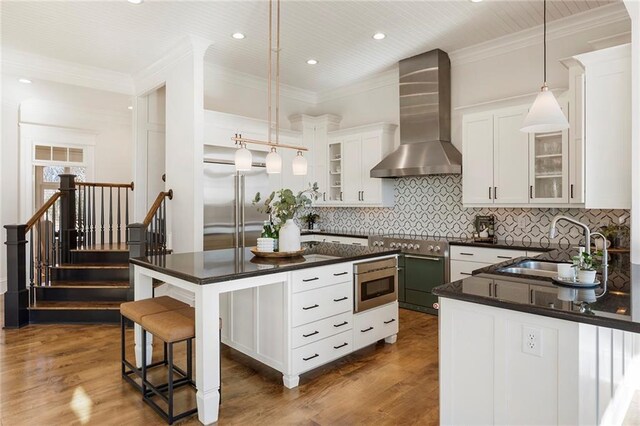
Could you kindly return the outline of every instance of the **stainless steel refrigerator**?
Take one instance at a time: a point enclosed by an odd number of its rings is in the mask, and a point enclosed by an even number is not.
[[[235,149],[232,148],[205,146],[204,172],[204,250],[227,248],[255,246],[262,231],[263,224],[267,217],[257,211],[257,207],[251,205],[256,193],[260,192],[263,200],[270,194],[269,177],[266,171],[266,153],[252,150],[253,164],[251,171],[241,172],[236,172],[234,163]]]

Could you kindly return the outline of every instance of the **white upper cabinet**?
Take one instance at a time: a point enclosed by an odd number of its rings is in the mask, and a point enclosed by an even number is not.
[[[569,91],[559,98],[562,110],[568,115],[570,129],[560,132],[541,134],[527,134],[519,131],[530,103],[517,107],[504,108],[463,115],[462,124],[463,148],[463,203],[468,206],[496,205],[507,207],[545,206],[550,207],[579,207],[599,209],[630,209],[631,203],[631,82],[630,45],[623,45],[575,56],[562,61],[569,71]]]
[[[529,165],[529,158],[528,135],[520,131],[528,109],[521,107],[515,107],[496,111],[493,116],[494,136],[494,187],[493,192],[494,204],[522,204],[528,202],[528,185],[529,177],[527,172]]]
[[[345,137],[342,142],[342,162],[343,166],[341,188],[342,186],[342,192],[340,200],[350,204],[354,204],[360,202],[361,196],[363,166],[362,168],[362,137],[358,134]]]
[[[603,209],[631,209],[631,48],[630,43],[575,56],[583,64],[585,84],[584,89],[585,107],[584,118],[585,160],[585,207]]]
[[[529,158],[528,135],[519,131],[527,111],[526,107],[515,107],[473,114],[468,114],[463,117],[463,203],[473,205],[502,204],[522,204],[528,202],[528,170]]]
[[[569,134],[568,130],[556,132],[529,134],[529,156],[530,162],[528,167],[529,171],[529,193],[530,203],[543,205],[564,204],[570,202],[569,195],[569,175],[570,171],[569,164],[570,155],[569,146]],[[561,109],[567,114],[567,103],[560,101]]]
[[[494,159],[493,148],[493,113],[481,113],[479,114],[468,114],[463,117],[463,194],[463,204],[493,204],[493,163]]]

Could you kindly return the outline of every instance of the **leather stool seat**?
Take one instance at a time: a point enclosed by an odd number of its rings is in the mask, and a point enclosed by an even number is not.
[[[195,336],[195,312],[194,308],[188,307],[187,308],[169,311],[143,316],[140,323],[144,329],[156,337],[167,343],[172,343],[194,338]]]
[[[174,310],[189,308],[189,305],[167,296],[161,296],[159,297],[122,303],[120,306],[121,315],[139,324],[144,316],[151,315]]]

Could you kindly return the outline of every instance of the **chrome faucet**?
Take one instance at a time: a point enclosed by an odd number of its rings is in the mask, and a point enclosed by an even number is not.
[[[557,230],[556,226],[558,222],[563,220],[583,228],[585,239],[585,250],[587,254],[591,254],[590,245],[591,247],[591,233],[589,227],[585,224],[574,219],[570,217],[561,215],[556,215],[553,219],[550,225],[549,232],[549,238],[554,239],[557,235]]]

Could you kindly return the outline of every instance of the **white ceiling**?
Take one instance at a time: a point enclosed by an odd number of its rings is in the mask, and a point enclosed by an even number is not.
[[[318,92],[347,85],[388,69],[401,59],[437,47],[449,52],[540,25],[542,18],[542,1],[490,1],[474,3],[467,0],[447,1],[282,1],[281,70],[283,84]],[[133,5],[123,0],[113,1],[2,1],[2,47],[126,73],[134,73],[161,57],[174,43],[186,34],[193,34],[215,42],[206,54],[208,61],[230,69],[262,77],[266,76],[267,3],[263,1],[211,1],[203,2],[146,0],[142,5]],[[617,0],[550,0],[548,4],[548,20],[552,21],[612,3]],[[380,42],[370,37],[378,31],[386,33],[388,37]],[[245,40],[234,40],[230,35],[238,30],[246,34]],[[316,58],[320,64],[311,67],[305,63],[308,58]]]

